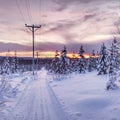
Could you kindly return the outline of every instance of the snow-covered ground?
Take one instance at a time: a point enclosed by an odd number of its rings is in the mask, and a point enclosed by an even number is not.
[[[50,80],[50,85],[54,91],[60,102],[62,106],[67,113],[69,117],[69,120],[120,120],[120,89],[111,91],[113,90],[107,91],[106,88],[106,84],[108,80],[108,75],[101,75],[103,76],[97,75],[97,72],[88,72],[90,73],[82,74],[74,74],[69,76],[71,77],[66,77],[66,78],[60,81]]]
[[[72,74],[68,76],[63,77],[55,75],[55,76],[47,74],[47,70],[43,69],[41,71],[37,72],[37,73],[34,78],[29,72],[23,75],[15,75],[10,78],[9,78],[8,82],[12,85],[12,88],[16,88],[16,94],[13,93],[15,92],[9,92],[7,93],[11,95],[4,96],[4,98],[0,104],[0,120],[120,120],[120,114],[119,116],[120,108],[120,89],[107,91],[106,88],[106,83],[108,80],[108,75],[106,75],[98,76],[96,72],[92,72],[84,74]],[[55,78],[57,78],[58,79],[56,81]]]
[[[27,86],[30,81],[31,81],[31,77],[29,71],[27,74],[27,72],[23,74],[16,74],[8,76],[5,77],[6,84],[5,87],[4,91],[1,95],[0,93],[1,100],[0,98],[0,120],[10,120],[10,116],[6,115],[10,113],[16,105],[19,100],[20,100],[19,97],[22,96],[23,92],[26,91]],[[11,114],[12,117],[12,113],[13,115],[15,111],[14,110]],[[0,79],[4,78],[2,77],[4,76],[0,76]]]
[[[31,76],[30,73],[27,77],[26,82],[22,80],[23,82],[24,87],[17,86],[19,87],[17,88],[21,90],[21,91],[17,96],[16,98],[12,98],[12,101],[8,101],[9,102],[4,104],[6,105],[1,109],[0,120],[68,120],[68,119],[61,106],[59,102],[51,89],[48,85],[47,81],[46,80],[47,76],[47,72],[44,70],[42,70],[35,75],[35,77],[29,77]],[[20,76],[19,78],[21,78]],[[8,99],[10,100],[10,98]]]

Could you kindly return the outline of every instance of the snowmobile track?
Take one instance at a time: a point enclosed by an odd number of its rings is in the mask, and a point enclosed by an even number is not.
[[[39,74],[40,76],[37,80],[33,80],[28,84],[24,90],[16,103],[17,103],[15,107],[10,110],[6,119],[4,120],[68,120],[68,119],[63,110],[62,107],[59,102],[57,98],[52,90],[49,85],[49,84],[46,79],[47,75],[45,71],[41,71]]]

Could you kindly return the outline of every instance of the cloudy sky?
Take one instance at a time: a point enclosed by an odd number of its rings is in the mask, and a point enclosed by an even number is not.
[[[113,39],[114,33],[117,31],[115,27],[120,25],[120,0],[0,0],[0,52],[11,50],[23,51],[27,51],[31,50],[32,39],[31,35],[31,31],[26,28],[25,24],[31,25],[34,24],[41,24],[42,26],[36,33],[35,42],[36,46],[36,50],[47,51],[51,50],[53,51],[57,49],[61,50],[63,45],[66,45],[69,51],[71,52],[75,51],[76,52],[78,51],[81,44],[85,46],[86,53],[93,50],[91,49],[99,49],[101,44],[104,42],[109,45],[111,43],[111,39]]]

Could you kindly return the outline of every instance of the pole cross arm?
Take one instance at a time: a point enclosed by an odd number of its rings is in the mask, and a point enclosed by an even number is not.
[[[41,28],[41,25],[36,25],[32,24],[34,25],[29,25],[25,24],[25,27],[30,27],[31,28],[32,27],[37,28]]]

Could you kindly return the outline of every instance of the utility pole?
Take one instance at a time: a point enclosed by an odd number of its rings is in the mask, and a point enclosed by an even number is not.
[[[31,32],[32,30],[32,34],[33,44],[33,55],[32,66],[33,76],[34,74],[34,63],[35,65],[34,60],[34,35],[35,31],[37,31],[40,27],[41,29],[41,25],[36,25],[32,24],[34,25],[29,25],[25,24],[25,28],[26,26]]]
[[[37,58],[37,71],[39,67],[38,68],[39,64],[38,59],[39,54],[40,53],[36,52]]]

